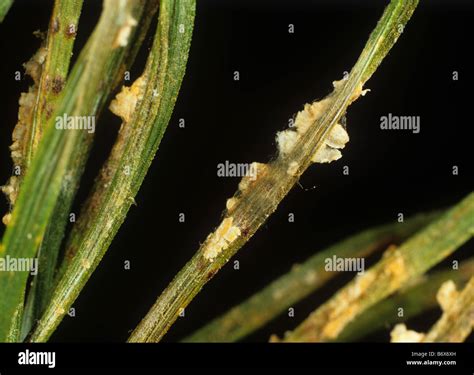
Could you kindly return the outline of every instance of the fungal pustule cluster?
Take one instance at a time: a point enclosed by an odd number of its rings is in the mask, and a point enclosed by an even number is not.
[[[456,287],[456,284],[451,280],[447,280],[442,284],[437,293],[436,298],[443,312],[448,311],[449,309],[455,302],[459,296],[459,293]]]
[[[36,97],[38,92],[41,76],[47,53],[47,49],[42,46],[28,62],[24,64],[26,74],[30,76],[33,80],[34,84],[29,88],[28,92],[21,93],[19,101],[18,121],[12,133],[12,143],[10,147],[12,160],[14,166],[20,168],[20,173],[23,174],[25,151],[28,146],[28,132],[31,132],[32,125],[35,112]],[[19,188],[20,180],[19,176],[13,174],[9,179],[6,185],[0,187],[0,190],[6,195],[11,207],[16,201]],[[1,219],[6,226],[9,222],[12,214],[8,213]]]
[[[232,213],[239,202],[240,196],[248,190],[262,174],[266,173],[268,165],[259,163],[252,163],[252,170],[256,170],[256,175],[243,177],[239,185],[239,194],[228,199],[226,203],[227,216],[216,230],[208,236],[203,246],[203,254],[206,259],[212,262],[216,257],[241,235],[241,229],[233,223]],[[316,101],[311,104],[306,104],[303,110],[298,113],[295,119],[294,127],[278,133],[276,137],[280,156],[285,157],[291,154],[296,144],[301,137],[325,112],[332,103],[333,97],[329,96],[319,101]],[[339,159],[342,155],[340,151],[345,145],[349,141],[349,137],[344,127],[340,124],[336,124],[325,138],[322,145],[311,158],[312,162],[323,163],[327,163]],[[298,173],[299,163],[293,160],[288,160],[288,166],[287,173],[291,175],[295,175]],[[360,95],[364,95],[369,90],[363,90],[361,85],[351,98],[349,102],[356,100]],[[335,81],[333,84],[335,90],[341,89],[344,86],[343,81]]]
[[[224,250],[228,248],[230,244],[240,237],[241,233],[241,228],[234,224],[234,219],[231,215],[239,201],[242,194],[245,194],[252,185],[267,172],[268,166],[262,163],[254,162],[250,165],[250,170],[254,171],[253,175],[244,176],[239,184],[239,194],[230,198],[226,202],[227,216],[216,230],[208,236],[204,245],[204,257],[211,262]]]
[[[411,343],[422,342],[426,334],[417,332],[416,331],[407,329],[406,325],[402,323],[395,325],[390,334],[392,343]]]
[[[331,95],[319,101],[316,101],[311,104],[306,104],[303,110],[298,112],[292,128],[277,133],[276,138],[280,156],[287,157],[293,150],[298,141],[301,137],[317,120],[321,118],[332,102],[333,98]],[[311,160],[315,163],[328,163],[337,160],[342,157],[341,150],[350,139],[344,127],[340,123],[336,124],[323,141],[323,145],[316,151]],[[296,161],[289,160],[287,173],[294,176],[298,171],[299,166]],[[369,90],[362,90],[361,86],[355,93],[350,102],[356,100],[360,95],[364,95]],[[333,85],[336,90],[343,88],[343,81],[335,81]]]
[[[113,48],[121,47],[125,47],[128,44],[130,35],[132,31],[133,27],[135,27],[138,23],[132,16],[128,15],[122,27],[120,28],[116,37],[113,44]]]
[[[204,258],[212,262],[214,259],[234,241],[240,236],[241,232],[240,227],[233,225],[233,217],[228,217],[223,220],[218,228],[212,233],[207,237],[204,249]]]
[[[253,171],[253,173],[242,178],[238,186],[239,191],[237,195],[230,198],[226,201],[226,208],[228,213],[232,211],[235,207],[239,201],[239,197],[254,184],[256,180],[260,177],[266,172],[268,167],[266,164],[256,162],[252,162],[250,166],[249,170]]]
[[[136,108],[137,104],[143,97],[144,92],[146,84],[145,76],[139,76],[130,87],[123,86],[121,91],[117,94],[115,99],[110,104],[109,108],[113,113],[121,118],[124,123],[129,123]]]

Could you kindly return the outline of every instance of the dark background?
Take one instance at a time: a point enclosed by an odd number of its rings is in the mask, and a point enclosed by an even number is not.
[[[66,317],[52,339],[56,341],[124,341],[161,292],[219,221],[226,199],[235,192],[239,178],[217,178],[217,164],[228,160],[236,163],[267,162],[275,152],[274,133],[287,127],[288,119],[306,103],[324,96],[331,91],[331,83],[352,67],[388,1],[303,1],[200,0],[188,68],[177,105],[155,160],[126,221],[101,264],[75,304],[76,318]],[[296,186],[255,236],[235,257],[241,263],[238,272],[229,263],[197,297],[167,335],[164,341],[176,341],[263,287],[295,264],[342,238],[374,225],[395,220],[400,211],[407,217],[421,211],[445,207],[455,203],[472,190],[473,179],[471,126],[472,40],[470,26],[473,14],[472,1],[422,1],[401,38],[367,85],[372,91],[351,106],[346,117],[351,141],[344,150],[342,159],[329,165],[316,165],[309,168],[300,181],[303,188]],[[8,147],[17,115],[19,93],[27,90],[31,80],[15,81],[13,76],[40,46],[32,31],[46,30],[53,1],[17,0],[0,28],[1,77],[0,182],[8,180],[11,169]],[[296,306],[294,319],[284,315],[250,337],[250,341],[266,341],[271,334],[291,329],[353,276],[345,274]],[[110,149],[120,121],[105,110],[98,126],[95,145],[74,211],[86,195],[94,176]],[[388,114],[421,116],[421,132],[379,130],[380,116]],[[84,7],[75,48],[76,57],[100,14],[101,2],[88,0]],[[426,331],[440,315],[437,309],[409,322],[409,328]],[[474,245],[471,241],[444,263],[471,255]],[[149,39],[132,72],[133,80],[144,66]],[[388,341],[388,329],[367,338]],[[342,176],[343,165],[350,166],[350,176]],[[452,176],[452,165],[459,165],[459,176]],[[185,118],[186,128],[178,128],[178,118]],[[459,71],[459,81],[452,81],[452,71]],[[186,214],[186,223],[177,222],[181,212]],[[295,24],[295,34],[288,34],[289,23]],[[295,223],[288,223],[289,212],[295,213]],[[233,81],[233,73],[240,71],[240,82]],[[131,270],[124,270],[124,260],[131,261]],[[1,212],[7,209],[6,201],[2,200]]]

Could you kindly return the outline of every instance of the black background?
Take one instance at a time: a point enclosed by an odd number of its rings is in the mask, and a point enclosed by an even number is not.
[[[239,179],[216,177],[217,164],[227,160],[238,163],[269,160],[275,152],[274,136],[303,105],[330,92],[331,83],[352,67],[382,12],[387,1],[304,1],[199,0],[188,69],[175,110],[154,162],[126,221],[101,264],[75,304],[76,318],[66,317],[54,336],[52,341],[124,341],[164,288],[218,223],[227,198],[235,192]],[[176,341],[261,288],[299,262],[330,244],[369,226],[394,220],[399,212],[408,215],[453,204],[471,191],[473,179],[471,126],[472,40],[470,25],[473,14],[472,1],[422,1],[401,38],[367,85],[372,91],[351,106],[346,117],[351,141],[344,150],[342,159],[329,165],[311,166],[301,180],[280,205],[277,211],[238,254],[240,271],[228,264],[197,297],[167,335],[164,341]],[[11,168],[8,146],[17,115],[19,93],[26,90],[31,80],[15,81],[14,74],[33,55],[40,43],[31,33],[36,30],[46,30],[53,1],[17,0],[0,29],[1,76],[0,181],[7,181]],[[281,334],[294,327],[352,276],[347,274],[337,278],[320,291],[296,306],[294,319],[284,315],[250,337],[250,341],[266,341],[271,333]],[[105,110],[98,126],[95,145],[74,211],[86,195],[94,176],[107,154],[121,122]],[[421,116],[421,133],[380,130],[380,116],[388,114]],[[85,1],[75,48],[75,57],[100,15],[101,1]],[[409,322],[410,329],[427,330],[440,315],[437,310]],[[136,78],[143,67],[150,39],[134,66],[131,79]],[[474,249],[471,241],[444,263],[467,256]],[[390,328],[367,338],[387,342]],[[342,176],[343,165],[350,166],[350,176]],[[452,165],[459,165],[459,176],[452,176]],[[233,81],[233,71],[240,71],[240,82]],[[187,121],[184,129],[177,127],[180,117]],[[177,222],[181,212],[186,214],[186,223]],[[288,34],[289,23],[295,24],[295,34]],[[289,212],[295,213],[295,223],[288,223]],[[124,260],[131,261],[131,270],[124,270]],[[453,71],[459,71],[459,81],[452,81]],[[7,210],[7,202],[2,201],[1,211]]]

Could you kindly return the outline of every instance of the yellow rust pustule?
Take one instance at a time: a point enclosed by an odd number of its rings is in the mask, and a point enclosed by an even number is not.
[[[292,128],[277,133],[276,138],[280,157],[284,158],[289,157],[303,134],[321,118],[333,102],[333,96],[332,94],[321,100],[305,105],[303,110],[298,112],[295,118],[294,125]],[[312,162],[317,163],[328,163],[337,160],[342,157],[341,151],[349,140],[349,137],[345,128],[342,124],[337,123],[325,138],[322,144],[311,158]],[[298,168],[297,162],[289,160],[287,173],[291,175],[296,175]],[[356,100],[359,96],[364,95],[368,90],[363,90],[361,85],[351,98],[350,102]],[[334,91],[341,89],[344,84],[344,80],[333,82]]]
[[[232,211],[233,207],[234,208],[238,201],[238,198],[234,197],[230,197],[226,202],[226,207],[227,211]]]
[[[417,332],[413,330],[408,330],[405,324],[401,323],[396,325],[393,329],[390,334],[392,343],[409,343],[422,342],[425,336],[425,334]]]
[[[18,120],[12,133],[12,144],[10,145],[11,155],[14,167],[20,174],[11,176],[6,185],[1,187],[2,192],[6,195],[11,207],[13,206],[17,199],[20,181],[20,176],[24,174],[26,153],[29,146],[29,138],[32,130],[34,113],[38,89],[45,60],[47,55],[47,51],[45,47],[41,47],[29,61],[24,64],[25,71],[33,80],[33,85],[29,88],[28,92],[21,93],[19,101]],[[2,219],[3,222],[6,226],[10,220],[11,216],[8,212]],[[36,143],[38,140],[32,140]]]
[[[204,247],[204,251],[203,255],[207,260],[212,262],[220,253],[224,250],[234,241],[240,236],[241,232],[240,228],[234,225],[233,224],[233,217],[226,217],[221,223],[217,229],[207,237]]]
[[[231,213],[236,207],[240,200],[240,196],[245,193],[250,187],[256,183],[257,179],[261,178],[268,170],[268,165],[263,163],[254,162],[250,164],[249,171],[248,175],[244,176],[241,180],[238,186],[238,192],[232,197],[226,200],[226,206],[227,214]]]
[[[133,27],[135,27],[138,23],[132,16],[128,15],[123,25],[118,31],[117,35],[113,43],[113,48],[122,47],[123,47],[127,46]]]
[[[457,290],[456,285],[452,280],[448,280],[443,283],[439,289],[437,293],[436,298],[440,306],[443,311],[447,311],[454,303],[460,294]]]
[[[341,291],[328,307],[327,314],[327,324],[321,329],[322,339],[335,339],[349,322],[350,322],[359,314],[360,308],[360,298],[365,294],[375,281],[377,276],[375,272],[371,270],[364,273],[364,274],[356,276],[353,283],[347,288]]]
[[[267,165],[263,163],[253,162],[251,164],[249,169],[254,172],[250,175],[244,176],[240,182],[238,186],[240,192],[242,193],[246,191],[250,186],[254,184],[256,180],[266,173],[268,169],[268,165]]]
[[[144,77],[140,76],[130,87],[124,86],[121,91],[117,94],[115,99],[110,104],[109,108],[114,114],[118,116],[126,123],[130,122],[130,121],[135,110],[138,102],[142,99],[145,91],[146,81]]]

